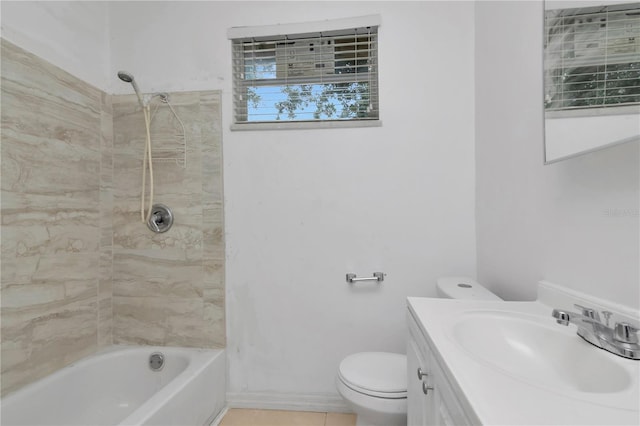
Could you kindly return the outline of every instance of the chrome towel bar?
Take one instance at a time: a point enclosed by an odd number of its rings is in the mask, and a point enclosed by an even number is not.
[[[356,282],[367,281],[375,281],[380,282],[384,281],[384,277],[386,274],[382,272],[374,272],[372,277],[358,278],[357,277],[355,273],[347,273],[346,276],[346,281],[351,284]]]

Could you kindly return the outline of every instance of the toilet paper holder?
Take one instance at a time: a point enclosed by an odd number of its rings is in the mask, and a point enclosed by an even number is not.
[[[354,273],[347,273],[346,275],[346,279],[347,283],[351,284],[356,282],[367,281],[375,281],[380,282],[384,281],[384,278],[386,274],[382,272],[374,272],[372,277],[369,277],[357,278],[357,275]]]

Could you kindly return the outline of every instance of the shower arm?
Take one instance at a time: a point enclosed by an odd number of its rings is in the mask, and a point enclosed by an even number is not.
[[[134,91],[137,97],[140,104],[144,109],[145,106],[144,97],[141,93],[137,84],[134,79],[130,82],[131,83],[134,89]]]

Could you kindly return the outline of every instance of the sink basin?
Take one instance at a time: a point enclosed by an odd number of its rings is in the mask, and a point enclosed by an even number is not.
[[[575,334],[575,327],[566,328],[555,323],[552,318],[547,318],[495,311],[477,311],[464,314],[453,325],[451,337],[473,358],[507,374],[527,382],[553,388],[592,393],[610,393],[619,392],[629,387],[632,382],[629,372],[619,364],[614,355],[591,345]]]

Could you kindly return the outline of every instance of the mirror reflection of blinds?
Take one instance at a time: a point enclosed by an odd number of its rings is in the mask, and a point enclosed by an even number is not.
[[[550,10],[545,12],[545,107],[547,111],[615,107],[640,104],[640,3],[625,4],[571,9]]]
[[[345,120],[378,120],[377,27],[364,27],[350,30],[268,37],[234,39],[232,45],[233,54],[234,106],[235,122],[312,121]]]

